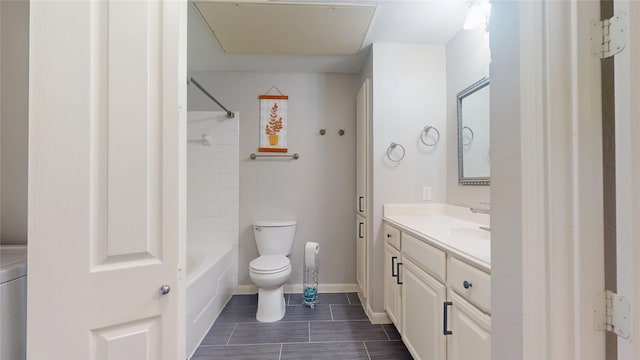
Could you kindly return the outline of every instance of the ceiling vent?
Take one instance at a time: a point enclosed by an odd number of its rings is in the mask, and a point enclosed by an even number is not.
[[[213,1],[195,1],[194,4],[223,50],[231,54],[269,54],[292,55],[353,55],[359,52],[366,37],[377,7],[375,4],[338,4],[282,2],[235,2]]]

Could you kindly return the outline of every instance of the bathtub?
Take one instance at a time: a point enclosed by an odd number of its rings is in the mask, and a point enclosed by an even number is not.
[[[26,307],[27,301],[26,297],[27,287],[27,250],[26,246],[0,246],[0,335],[0,360],[14,360],[25,359],[26,355]]]
[[[208,246],[188,246],[187,257],[187,307],[186,322],[187,354],[191,357],[222,310],[232,295],[235,284],[233,280],[233,265],[232,247],[223,245],[212,245]]]

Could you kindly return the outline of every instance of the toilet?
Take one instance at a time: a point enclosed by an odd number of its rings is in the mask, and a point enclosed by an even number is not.
[[[251,261],[249,265],[249,274],[253,282],[258,288],[258,307],[256,315],[256,319],[261,322],[275,322],[283,318],[286,310],[283,288],[291,273],[291,263],[288,257],[292,251],[296,225],[296,221],[253,221],[253,231],[258,251],[259,257]]]

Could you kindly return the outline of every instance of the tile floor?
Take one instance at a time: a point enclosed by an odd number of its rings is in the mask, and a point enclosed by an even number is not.
[[[355,293],[333,293],[318,295],[319,303],[312,309],[302,304],[302,294],[285,294],[288,306],[285,317],[281,321],[273,323],[259,323],[255,318],[257,306],[257,295],[234,295],[226,306],[192,358],[194,360],[282,360],[289,359],[374,360],[412,359],[394,326],[390,324],[374,325],[370,323]]]

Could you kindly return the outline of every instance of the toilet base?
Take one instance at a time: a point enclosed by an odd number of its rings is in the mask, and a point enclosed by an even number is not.
[[[275,322],[280,320],[285,316],[286,306],[284,298],[283,286],[273,289],[265,289],[259,288],[258,293],[258,307],[256,315],[256,319],[260,322]]]

